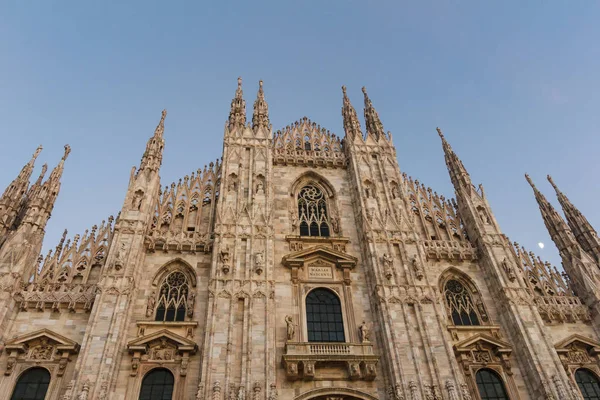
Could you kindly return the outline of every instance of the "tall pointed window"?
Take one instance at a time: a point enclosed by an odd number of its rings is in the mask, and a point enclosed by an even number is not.
[[[451,279],[446,284],[444,290],[444,295],[450,315],[454,325],[460,325],[467,326],[480,325],[480,322],[476,307],[469,292],[462,283],[455,279]]]
[[[162,368],[152,370],[144,377],[139,397],[139,400],[170,400],[172,399],[174,383],[174,378],[172,373],[166,369]]]
[[[476,375],[476,381],[481,400],[510,400],[506,392],[503,382],[496,372],[489,369],[480,369]]]
[[[597,377],[590,371],[586,369],[578,369],[575,374],[575,379],[578,386],[583,396],[584,400],[600,400],[600,383]]]
[[[19,378],[10,400],[44,400],[47,392],[50,380],[50,374],[45,368],[31,368],[24,372]]]
[[[298,195],[298,213],[300,225],[300,236],[319,236],[326,237],[330,236],[327,205],[325,196],[320,188],[313,185],[307,185],[302,188]]]
[[[306,299],[307,329],[309,342],[344,342],[345,338],[340,300],[333,292],[327,289],[315,289],[309,293]]]
[[[160,290],[156,308],[155,321],[184,321],[187,307],[187,298],[189,291],[189,284],[185,275],[179,271],[175,271],[167,275],[162,284]]]

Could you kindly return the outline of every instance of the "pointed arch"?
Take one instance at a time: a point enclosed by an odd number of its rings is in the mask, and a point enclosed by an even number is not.
[[[324,177],[316,172],[312,171],[306,171],[297,178],[291,186],[289,194],[293,197],[296,197],[299,192],[302,188],[308,184],[315,184],[319,186],[327,196],[328,198],[332,198],[336,196],[335,190],[332,184]]]
[[[455,325],[476,325],[483,325],[489,322],[489,318],[479,290],[470,277],[463,272],[454,267],[450,267],[441,274],[439,281],[439,288],[445,303],[448,317],[448,323]]]
[[[197,283],[196,274],[192,266],[186,261],[179,257],[177,257],[169,261],[159,268],[152,282],[152,286],[158,286],[164,279],[167,275],[176,270],[179,270],[186,275],[191,286],[195,287]]]

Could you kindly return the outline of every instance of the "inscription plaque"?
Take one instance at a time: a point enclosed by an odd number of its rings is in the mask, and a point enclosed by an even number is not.
[[[308,276],[309,278],[320,279],[333,279],[333,274],[332,267],[328,266],[309,266],[308,269]]]

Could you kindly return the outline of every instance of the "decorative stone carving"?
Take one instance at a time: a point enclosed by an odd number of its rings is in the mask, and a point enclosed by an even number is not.
[[[156,298],[156,291],[153,290],[147,300],[146,315],[147,318],[151,318],[153,315],[155,310]]]
[[[365,321],[363,321],[361,325],[359,327],[359,336],[361,343],[370,342],[370,331]]]
[[[230,253],[227,247],[226,247],[220,252],[219,256],[221,264],[221,269],[224,274],[228,274],[230,271]]]
[[[472,398],[467,384],[463,383],[459,386],[461,386],[461,392],[463,400],[472,400]]]
[[[221,395],[220,397],[221,390],[220,381],[218,380],[216,380],[213,385],[212,394],[212,400],[220,400]]]
[[[195,400],[204,400],[204,383],[200,382],[198,385],[197,391],[196,393]]]
[[[128,243],[124,241],[121,241],[118,245],[114,263],[113,265],[115,270],[119,271],[124,267],[127,254],[128,250],[127,245],[128,247]]]
[[[413,270],[417,279],[418,280],[422,280],[424,276],[423,268],[418,260],[417,256],[416,255],[412,258],[411,262]]]
[[[139,189],[134,192],[134,194],[132,200],[131,207],[130,209],[134,211],[138,211],[140,210],[143,199],[144,191],[140,189]]]
[[[393,274],[393,257],[389,255],[385,252],[382,257],[382,259],[384,266],[384,273],[387,279],[389,280],[392,278]]]
[[[456,387],[453,381],[449,380],[446,380],[445,385],[448,395],[449,400],[459,400],[460,398],[457,392]]]
[[[421,397],[419,392],[418,387],[416,382],[411,380],[409,383],[410,399],[413,400],[421,400]]]
[[[188,296],[187,303],[187,316],[191,318],[192,318],[194,314],[194,310],[196,295],[194,292],[190,292]]]
[[[275,382],[270,384],[270,389],[268,397],[268,400],[278,400],[278,394]]]
[[[255,271],[259,276],[264,271],[265,261],[265,256],[264,251],[259,252],[255,253],[254,259],[255,265]]]
[[[295,325],[294,325],[292,317],[290,315],[286,315],[285,319],[287,330],[287,340],[290,341],[294,339],[295,333]]]
[[[88,398],[88,394],[90,389],[91,383],[89,379],[83,383],[82,389],[78,397],[78,400],[87,400]]]
[[[503,269],[506,274],[506,275],[511,282],[514,282],[516,278],[516,275],[512,266],[507,260],[505,257],[501,263]]]
[[[54,347],[48,343],[48,339],[46,337],[42,337],[40,344],[31,348],[29,355],[29,359],[34,360],[49,360],[52,358]]]
[[[136,376],[141,363],[149,363],[153,364],[172,363],[179,364],[180,368],[180,376],[186,376],[189,362],[189,357],[195,353],[197,349],[196,343],[172,332],[167,329],[162,329],[157,331],[130,341],[127,345],[128,350],[132,357],[132,367],[131,376]]]
[[[262,386],[260,382],[255,382],[253,385],[253,393],[252,400],[260,400],[261,398],[261,396]]]

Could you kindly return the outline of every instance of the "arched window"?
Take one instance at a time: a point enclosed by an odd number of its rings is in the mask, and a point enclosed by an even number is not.
[[[578,369],[575,374],[575,379],[578,386],[583,396],[584,400],[596,400],[600,399],[600,384],[598,378],[590,371],[586,369]]]
[[[155,318],[156,321],[184,321],[187,307],[187,298],[189,290],[189,284],[185,275],[179,271],[173,271],[165,278],[161,286],[157,303]]]
[[[488,369],[480,369],[476,375],[476,381],[481,400],[510,400],[506,392],[503,382],[496,372]]]
[[[307,185],[302,188],[298,195],[298,213],[300,225],[300,236],[319,236],[326,237],[330,236],[330,232],[328,220],[328,213],[326,199],[321,189],[313,185]]]
[[[306,299],[307,329],[309,342],[345,342],[344,330],[340,300],[332,291],[325,289],[315,289],[309,293]]]
[[[454,325],[464,325],[469,326],[476,325],[480,325],[480,323],[476,307],[469,292],[462,283],[455,279],[451,279],[446,284],[444,290],[444,294],[451,317]]]
[[[21,375],[18,380],[12,395],[11,400],[44,400],[46,396],[50,380],[50,374],[45,368],[30,368]]]
[[[170,400],[172,399],[174,383],[174,378],[172,373],[166,369],[162,368],[152,370],[144,377],[139,397],[139,400]]]

